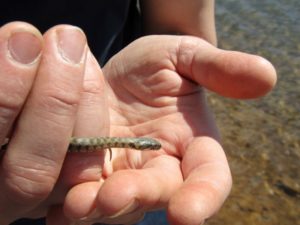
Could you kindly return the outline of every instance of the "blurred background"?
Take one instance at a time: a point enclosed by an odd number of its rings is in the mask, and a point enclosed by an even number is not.
[[[218,125],[221,131],[224,146],[233,175],[233,189],[229,198],[218,214],[205,223],[211,225],[272,225],[278,224],[285,225],[300,225],[300,0],[292,0],[279,1],[273,0],[238,0],[228,0],[224,1],[216,1],[216,18],[219,47],[223,49],[237,50],[260,55],[270,60],[277,69],[278,81],[276,88],[265,97],[258,100],[242,101],[231,100],[209,93],[209,102],[215,112]]]

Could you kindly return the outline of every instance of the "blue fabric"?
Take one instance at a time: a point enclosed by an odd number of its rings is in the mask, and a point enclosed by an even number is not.
[[[137,224],[138,225],[168,225],[169,223],[167,221],[166,212],[164,211],[154,211],[156,212],[151,212],[147,213],[144,219],[144,220]]]
[[[168,225],[168,224],[165,211],[154,211],[156,212],[151,212],[147,213],[143,221],[142,221],[135,225]],[[45,225],[45,220],[43,219],[36,220],[22,219],[23,220],[18,220],[17,222],[10,224],[13,225]],[[95,224],[98,225],[105,225],[103,224]]]

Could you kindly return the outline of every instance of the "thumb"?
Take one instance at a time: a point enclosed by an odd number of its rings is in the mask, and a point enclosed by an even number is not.
[[[272,64],[267,60],[259,56],[233,51],[227,51],[219,49],[200,39],[188,37],[182,37],[177,53],[177,69],[179,73],[203,86],[208,89],[226,97],[237,98],[241,99],[256,98],[264,95],[272,89],[276,82],[276,72]]]

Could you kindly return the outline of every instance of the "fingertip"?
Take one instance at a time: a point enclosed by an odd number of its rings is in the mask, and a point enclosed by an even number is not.
[[[260,97],[266,94],[275,86],[276,80],[276,72],[274,66],[265,58],[258,56],[236,51],[231,51],[219,49],[211,45],[200,39],[196,39],[189,37],[184,37],[181,42],[178,49],[177,54],[178,61],[177,66],[178,71],[185,76],[193,80],[202,86],[223,96],[226,97],[241,99],[248,99]]]
[[[220,94],[226,97],[241,99],[251,99],[261,97],[267,94],[274,86],[276,82],[276,73],[275,69],[271,63],[266,59],[260,56],[239,52],[233,51],[229,51],[219,50],[222,52],[217,62],[217,72],[223,76],[223,77],[218,78],[222,81],[219,83],[223,84],[220,88]]]
[[[0,62],[3,72],[9,74],[11,70],[23,69],[25,73],[26,72],[31,69],[36,69],[38,60],[39,61],[43,46],[43,38],[39,30],[30,24],[23,22],[12,22],[4,25],[0,28]],[[10,73],[18,73],[14,71]]]
[[[97,208],[103,215],[108,216],[118,214],[121,212],[137,198],[138,194],[138,187],[137,183],[140,178],[138,171],[134,170],[127,171],[119,171],[115,172],[112,176],[106,179],[102,187],[99,192],[97,202]]]
[[[168,216],[172,224],[179,225],[188,224],[190,225],[199,224],[212,216],[220,209],[230,192],[232,184],[232,178],[228,166],[221,163],[209,163],[193,170],[189,175],[180,189],[174,194],[170,200],[168,208]]]
[[[75,186],[69,191],[65,199],[64,206],[63,210],[65,215],[69,218],[74,219],[80,219],[85,218],[95,209],[98,192],[101,186],[101,182],[87,182]]]
[[[177,195],[174,195],[170,201],[167,211],[167,217],[168,219],[172,225],[196,225],[200,224],[203,220],[205,220],[207,213],[207,208],[199,198],[199,196],[192,196],[193,198],[196,197],[198,201],[187,201],[189,200],[183,198],[184,196],[185,195],[181,196]],[[190,197],[192,193],[189,193]],[[177,207],[180,206],[182,207]]]
[[[256,67],[257,71],[256,73],[261,75],[258,83],[260,84],[260,87],[259,92],[258,92],[255,94],[258,95],[253,97],[258,97],[262,96],[266,94],[272,90],[276,84],[277,80],[277,75],[276,70],[272,63],[266,59],[262,57],[256,55],[257,61]]]
[[[109,216],[119,214],[119,213],[124,214],[124,209],[128,214],[128,209],[132,211],[140,209],[159,208],[165,206],[172,195],[175,191],[182,183],[182,176],[177,164],[169,160],[162,160],[164,165],[169,164],[169,168],[158,165],[156,161],[155,168],[149,165],[150,167],[139,170],[121,170],[116,172],[106,180],[99,193],[97,208],[105,215]]]
[[[43,37],[39,30],[36,27],[29,23],[20,21],[13,21],[15,22],[11,22],[7,23],[1,27],[1,30],[5,31],[6,35],[8,35],[9,36],[11,32],[18,31],[25,31],[30,32],[36,35],[41,41]]]
[[[200,192],[196,187],[195,190],[191,190],[191,187],[187,188],[183,188],[172,197],[169,203],[167,211],[167,215],[168,219],[172,225],[197,225],[202,224],[205,220],[209,218],[219,210],[220,205],[217,207],[212,205],[211,200],[215,197],[208,193]]]
[[[45,44],[45,48],[44,55],[48,53],[48,49],[51,49],[50,53],[55,55],[60,62],[63,62],[73,66],[81,66],[85,64],[87,52],[88,52],[87,41],[85,33],[79,27],[70,25],[62,24],[63,25],[58,25],[51,28],[45,32],[44,36]]]

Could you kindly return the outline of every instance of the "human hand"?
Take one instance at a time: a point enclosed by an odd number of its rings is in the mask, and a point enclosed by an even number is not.
[[[61,174],[61,170],[66,154],[69,139],[76,127],[81,130],[80,121],[89,121],[89,117],[93,117],[93,123],[97,123],[99,119],[105,121],[105,114],[101,114],[101,105],[92,104],[99,95],[95,94],[93,79],[101,83],[100,70],[96,61],[89,52],[84,34],[78,29],[70,26],[58,26],[51,29],[43,36],[32,26],[26,23],[14,22],[0,27],[0,143],[3,143],[7,135],[11,136],[7,150],[1,154],[0,181],[1,192],[0,197],[0,224],[7,224],[16,219],[24,217],[35,218],[45,216],[50,205],[63,203],[67,189],[75,183],[82,182],[82,172],[68,179]],[[99,171],[101,166],[97,157],[91,155],[85,157],[82,163],[89,161],[98,174],[91,178],[96,179],[100,177]],[[106,129],[99,126],[84,133],[91,136],[95,130],[102,132]],[[97,114],[96,118],[92,116],[94,112],[90,109],[91,105]],[[97,153],[101,160],[102,153]],[[102,97],[97,103],[102,101]]]
[[[149,136],[160,140],[162,144],[162,150],[157,152],[117,151],[113,150],[113,157],[110,162],[106,162],[103,169],[101,182],[96,181],[79,184],[71,189],[66,198],[64,205],[64,213],[69,217],[74,219],[85,218],[77,224],[91,224],[95,221],[114,224],[121,223],[135,223],[147,211],[162,208],[167,208],[169,222],[176,225],[193,224],[199,224],[212,215],[221,207],[231,188],[231,177],[229,167],[223,150],[219,142],[219,136],[212,115],[209,110],[205,98],[203,87],[207,88],[224,96],[243,99],[248,98],[254,98],[264,95],[274,86],[276,79],[276,73],[272,65],[266,60],[260,57],[238,52],[220,50],[200,39],[192,37],[168,36],[148,36],[135,41],[110,60],[103,69],[108,84],[107,95],[109,100],[107,107],[110,118],[110,136]],[[48,215],[48,221],[57,220],[58,212]]]

